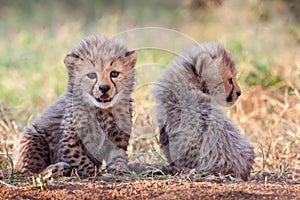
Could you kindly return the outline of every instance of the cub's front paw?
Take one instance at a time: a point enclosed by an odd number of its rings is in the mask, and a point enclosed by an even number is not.
[[[68,163],[64,162],[60,162],[50,165],[40,173],[44,177],[53,177],[66,176],[70,176],[71,174],[72,169],[70,165]]]

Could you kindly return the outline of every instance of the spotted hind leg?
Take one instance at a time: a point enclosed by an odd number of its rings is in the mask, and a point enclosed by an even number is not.
[[[50,154],[48,145],[44,135],[39,133],[35,128],[34,126],[30,126],[20,137],[19,143],[17,146],[16,158],[15,163],[15,170],[20,173],[39,173],[44,169],[50,164]]]

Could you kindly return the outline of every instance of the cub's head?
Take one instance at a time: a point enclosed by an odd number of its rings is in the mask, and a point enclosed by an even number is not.
[[[72,52],[66,56],[65,61],[64,61],[69,73],[69,89],[72,90],[74,99],[81,101],[91,106],[95,106],[104,109],[109,108],[123,100],[128,102],[134,86],[134,67],[136,62],[137,56],[134,51],[128,51],[124,44],[117,40],[112,38],[95,36],[91,36],[82,40],[76,44]]]
[[[203,81],[204,87],[204,92],[212,96],[216,101],[220,105],[229,107],[233,105],[241,94],[241,90],[238,84],[236,79],[237,71],[235,67],[235,63],[231,53],[222,46],[216,43],[208,43],[204,45],[205,51],[197,55],[197,59],[195,67],[196,69],[196,73],[200,76]]]

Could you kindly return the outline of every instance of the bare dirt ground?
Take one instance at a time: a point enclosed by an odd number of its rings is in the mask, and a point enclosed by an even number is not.
[[[120,183],[106,180],[84,180],[80,181],[70,180],[56,181],[48,185],[46,189],[35,188],[29,183],[18,184],[18,187],[9,187],[9,185],[0,185],[0,198],[3,199],[300,199],[300,185],[298,182],[292,183],[288,183],[284,181],[280,182],[260,183],[262,182],[227,182],[219,183],[212,181],[196,182],[176,177],[171,177],[173,178],[162,180],[140,180]]]

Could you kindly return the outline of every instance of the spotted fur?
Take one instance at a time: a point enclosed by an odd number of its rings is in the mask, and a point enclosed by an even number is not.
[[[134,85],[134,66],[136,62],[136,53],[133,51],[129,52],[123,43],[113,38],[97,36],[91,36],[82,40],[76,44],[71,53],[66,56],[65,61],[69,77],[67,90],[55,103],[46,109],[26,130],[20,137],[17,147],[16,166],[16,170],[22,173],[52,173],[64,170],[76,169],[78,174],[83,177],[94,175],[100,166],[103,160],[105,160],[108,173],[125,173],[128,171],[127,167],[128,157],[126,153],[131,131],[132,124],[131,109],[132,111],[131,95]]]

